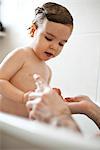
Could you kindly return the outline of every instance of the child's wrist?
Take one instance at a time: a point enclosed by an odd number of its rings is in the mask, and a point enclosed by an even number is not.
[[[30,95],[29,97],[30,93],[34,92],[33,91],[29,91],[25,93],[23,93],[22,99],[22,103],[27,104],[25,103],[29,100],[32,100],[32,96],[30,99]]]
[[[21,95],[20,101],[23,105],[24,104],[28,101],[28,96],[26,95],[27,94],[23,92]]]
[[[26,104],[26,103],[28,100],[28,95],[25,93],[23,93],[22,99],[22,103]]]

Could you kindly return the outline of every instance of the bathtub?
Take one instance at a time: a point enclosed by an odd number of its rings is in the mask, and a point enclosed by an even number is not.
[[[35,121],[33,121],[19,117],[11,115],[4,113],[0,113],[0,150],[20,150],[24,149],[25,150],[100,150],[100,139],[98,138],[91,138],[88,136],[83,136],[68,129],[63,128],[59,128],[49,125]]]

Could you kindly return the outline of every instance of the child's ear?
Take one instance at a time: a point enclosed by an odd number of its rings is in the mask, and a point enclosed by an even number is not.
[[[34,35],[34,33],[36,30],[37,29],[35,24],[33,22],[32,25],[28,28],[30,36],[33,37]]]

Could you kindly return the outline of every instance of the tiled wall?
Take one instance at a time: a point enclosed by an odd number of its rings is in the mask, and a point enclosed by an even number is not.
[[[99,76],[100,52],[100,45],[99,47],[100,39],[100,1],[98,0],[54,0],[54,2],[58,2],[68,7],[68,8],[71,12],[74,18],[74,30],[72,35],[62,52],[58,57],[49,61],[48,62],[52,69],[53,73],[51,84],[51,86],[56,87],[54,86],[61,88],[64,96],[77,95],[83,94],[88,95],[94,100],[96,100],[100,101],[100,89],[100,83],[98,78]],[[33,18],[34,14],[33,8],[46,1],[47,0],[38,0],[40,1],[34,0],[2,0],[2,18],[1,18],[7,30],[7,36],[4,38],[0,39],[0,60],[2,60],[5,55],[11,50],[19,46],[21,46],[25,45],[28,41],[26,29]]]

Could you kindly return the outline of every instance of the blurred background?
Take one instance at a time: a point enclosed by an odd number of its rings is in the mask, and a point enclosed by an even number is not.
[[[52,75],[51,86],[54,87],[60,88],[64,97],[78,95],[88,95],[91,99],[97,103],[100,103],[100,43],[100,0],[49,0],[63,5],[68,8],[72,15],[74,19],[74,29],[72,34],[68,42],[64,47],[63,51],[58,57],[51,60],[47,62],[51,67],[52,71]],[[44,2],[48,2],[48,0],[0,0],[0,21],[2,24],[4,30],[0,31],[0,63],[6,55],[11,51],[17,47],[21,47],[26,45],[30,40],[29,35],[28,37],[27,29],[31,23],[34,18],[34,9],[38,6],[42,5]],[[91,129],[92,131],[92,126]]]

